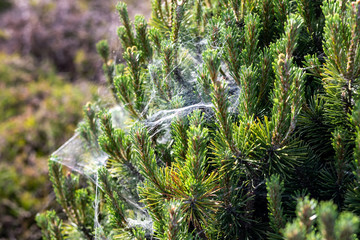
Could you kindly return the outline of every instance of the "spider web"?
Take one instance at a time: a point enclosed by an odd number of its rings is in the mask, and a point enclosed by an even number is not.
[[[181,99],[183,103],[182,107],[175,108],[169,103],[161,102],[158,97],[158,90],[154,83],[149,90],[149,99],[146,104],[143,114],[149,116],[142,122],[148,129],[152,137],[156,135],[161,136],[157,139],[158,143],[171,143],[171,124],[176,119],[185,118],[195,110],[200,109],[204,114],[205,119],[214,118],[213,105],[209,96],[204,96],[201,92],[201,87],[197,80],[203,63],[202,59],[201,50],[205,49],[208,41],[204,39],[196,43],[192,41],[182,43],[178,51],[180,58],[177,68],[181,70],[180,74],[184,78],[182,84],[176,84],[173,98]],[[52,159],[74,171],[86,176],[96,185],[96,194],[94,204],[95,214],[94,218],[95,228],[97,229],[95,239],[105,239],[102,226],[98,220],[99,213],[100,189],[97,172],[100,167],[105,166],[109,156],[101,150],[97,143],[90,147],[82,137],[76,132],[74,136],[53,153]],[[123,191],[122,195],[131,206],[134,213],[133,217],[127,219],[129,227],[140,227],[151,233],[153,232],[152,219],[143,207],[141,203],[137,202],[130,192]],[[236,112],[238,108],[240,89],[235,83],[227,71],[225,66],[223,65],[225,76],[223,76],[227,84],[230,105],[229,112]],[[112,123],[114,128],[121,128],[126,131],[134,121],[131,121],[129,116],[122,106],[116,106],[110,109],[112,116]],[[158,59],[154,59],[149,65],[148,70],[148,75],[151,81],[154,75],[161,67],[162,62]],[[223,49],[219,48],[220,55]],[[155,111],[152,106],[157,106]],[[161,156],[158,157],[161,162]]]

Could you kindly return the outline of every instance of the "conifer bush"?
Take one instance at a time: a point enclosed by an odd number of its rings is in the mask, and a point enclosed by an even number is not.
[[[84,109],[84,121],[78,126],[78,133],[86,144],[88,150],[101,149],[108,157],[105,165],[95,169],[85,185],[83,175],[71,174],[63,175],[60,157],[53,155],[49,162],[50,176],[59,203],[65,210],[58,216],[53,212],[42,213],[36,217],[46,239],[318,239],[356,239],[359,233],[360,195],[359,187],[360,179],[360,104],[358,90],[360,82],[360,1],[311,0],[206,0],[152,1],[152,16],[148,24],[142,16],[136,16],[134,22],[130,22],[125,3],[118,3],[117,8],[122,25],[117,32],[124,50],[125,65],[118,64],[109,58],[109,48],[105,39],[95,46],[104,62],[103,68],[115,100],[128,113],[121,116],[127,125],[120,127],[113,119],[119,117],[107,106],[89,103]]]

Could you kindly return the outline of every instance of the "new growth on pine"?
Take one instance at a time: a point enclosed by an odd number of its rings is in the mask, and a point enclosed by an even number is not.
[[[124,63],[120,64],[111,60],[106,39],[95,45],[103,61],[103,69],[117,105],[122,106],[128,114],[127,128],[118,128],[112,123],[113,116],[107,105],[88,104],[84,109],[84,120],[77,130],[89,147],[98,147],[109,156],[105,167],[98,168],[95,182],[73,173],[65,174],[55,155],[49,161],[50,174],[57,200],[64,210],[57,215],[53,210],[38,215],[37,220],[45,239],[277,239],[299,240],[304,239],[357,239],[359,233],[360,211],[360,102],[359,98],[360,74],[360,1],[307,0],[152,0],[152,17],[148,23],[143,16],[136,16],[133,23],[129,18],[125,2],[116,6],[121,22],[117,32],[123,48]]]

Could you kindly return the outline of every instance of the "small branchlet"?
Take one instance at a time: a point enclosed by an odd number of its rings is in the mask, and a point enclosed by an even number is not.
[[[135,46],[131,48],[128,48],[124,53],[124,59],[126,60],[127,64],[127,68],[132,86],[133,92],[133,96],[135,97],[134,102],[134,106],[137,111],[142,113],[143,115],[145,114],[143,111],[145,107],[145,99],[144,79],[144,75],[142,71],[140,62],[143,54],[141,50],[140,52]]]
[[[211,79],[210,79],[208,71],[206,67],[202,67],[199,71],[198,69],[198,74],[197,81],[200,85],[203,91],[203,99],[207,100],[209,98],[211,91]]]
[[[273,84],[274,78],[274,72],[272,66],[273,59],[273,55],[270,49],[269,48],[265,48],[261,54],[259,66],[260,75],[259,84],[258,82],[259,88],[258,92],[259,90],[258,98],[256,102],[259,107],[259,109],[267,109],[270,104],[269,103],[270,89]]]
[[[244,48],[242,52],[242,56],[243,62],[246,66],[254,65],[258,61],[259,55],[259,47],[258,49],[259,36],[262,29],[260,23],[260,17],[256,14],[249,14],[245,16],[244,21],[245,26],[244,31]]]
[[[114,78],[114,83],[119,100],[124,104],[125,109],[127,109],[132,117],[136,119],[141,119],[141,115],[136,109],[133,102],[134,96],[134,92],[132,82],[129,76],[127,75],[119,75]]]
[[[243,44],[239,44],[239,37],[241,40],[241,36],[240,33],[237,28],[233,28],[229,27],[223,31],[223,37],[225,40],[224,49],[224,53],[225,61],[227,65],[231,75],[238,86],[240,86],[240,77],[239,70],[241,66],[241,59],[240,55],[243,47]]]
[[[331,202],[322,202],[319,207],[317,211],[318,217],[319,230],[322,236],[326,239],[334,240],[336,239],[335,232],[335,227],[336,219],[338,215],[337,211],[337,207]]]
[[[127,224],[125,211],[124,204],[122,201],[124,201],[124,200],[119,193],[119,191],[117,188],[116,184],[112,179],[108,171],[104,168],[100,168],[98,171],[99,181],[100,182],[102,191],[104,192],[106,197],[108,201],[107,206],[111,216],[110,215],[110,220],[114,227],[119,228],[124,228]]]
[[[337,174],[337,178],[336,183],[339,187],[343,185],[344,178],[346,177],[346,165],[348,165],[347,160],[347,151],[345,143],[346,139],[345,140],[344,130],[342,129],[336,129],[334,133],[333,134],[332,145],[335,151],[335,167]]]
[[[164,240],[181,239],[190,239],[192,235],[188,233],[188,229],[185,223],[183,216],[182,206],[182,202],[173,200],[172,200],[165,203],[164,214],[166,216],[167,220],[167,225],[162,238],[160,238]]]
[[[243,66],[240,69],[240,83],[242,87],[242,90],[239,97],[240,103],[240,111],[244,114],[246,119],[250,119],[254,116],[258,114],[259,110],[258,109],[257,103],[258,97],[258,81],[259,77],[258,70],[251,65],[249,67]]]
[[[282,196],[281,196],[284,190],[283,181],[281,181],[279,176],[277,175],[273,175],[266,181],[267,195],[268,204],[268,208],[270,215],[269,214],[270,221],[270,225],[273,230],[275,234],[280,236],[280,231],[285,225],[285,221],[286,219],[283,213],[282,204]]]
[[[129,138],[125,134],[123,130],[119,129],[114,129],[112,125],[111,116],[110,112],[103,112],[99,114],[100,116],[100,120],[101,124],[102,134],[99,138],[99,144],[103,151],[104,151],[113,159],[119,163],[125,165],[131,173],[133,177],[134,175],[138,180],[142,181],[144,180],[134,165],[133,160],[131,154],[131,144]]]
[[[314,8],[311,3],[313,1],[301,0],[296,0],[297,5],[297,9],[302,18],[303,18],[307,31],[312,38],[314,38],[315,30],[313,25],[314,16]]]
[[[292,223],[288,223],[285,228],[284,231],[283,236],[284,234],[284,239],[289,240],[306,240],[306,232],[304,228],[301,224],[299,220],[297,220]]]
[[[211,81],[213,84],[217,82],[218,81],[218,77],[220,70],[220,66],[221,62],[218,51],[217,50],[207,49],[203,54],[204,67],[206,68],[208,73],[209,73],[209,77]]]
[[[174,73],[176,66],[175,59],[175,55],[176,49],[174,45],[174,44],[169,41],[164,41],[166,42],[162,42],[161,53],[162,51],[162,60],[163,82],[162,87],[163,85],[164,90],[163,90],[167,95],[168,100],[171,100],[173,95],[172,89],[174,88],[174,82],[173,84],[174,77]]]
[[[342,212],[336,222],[335,228],[336,230],[335,234],[336,234],[337,239],[351,240],[355,239],[356,232],[357,234],[359,230],[359,225],[360,221],[359,217],[349,212]]]
[[[220,68],[220,59],[217,50],[208,50],[203,53],[204,65],[206,68],[210,78],[212,91],[211,95],[217,121],[217,125],[219,129],[219,132],[223,139],[234,154],[237,155],[238,151],[235,147],[233,143],[232,134],[232,121],[229,112],[228,113],[229,104],[227,96],[226,86],[224,82],[218,79]]]
[[[127,36],[127,32],[125,27],[123,26],[121,26],[117,28],[117,34],[121,43],[121,44],[124,49],[126,49],[133,46],[130,42]]]
[[[180,0],[182,1],[175,0],[177,1],[172,1],[173,15],[174,16],[172,24],[171,36],[171,40],[173,44],[177,47],[177,45],[179,41],[179,33],[181,25],[183,20],[184,14],[185,8],[184,10],[184,5],[186,2],[186,0]]]
[[[76,130],[89,146],[94,146],[94,143],[96,146],[98,135],[99,137],[99,131],[97,118],[96,114],[98,110],[97,109],[96,105],[93,104],[89,102],[83,107],[83,113],[84,119],[83,121],[79,123],[77,130]]]
[[[210,19],[208,24],[206,28],[209,33],[208,38],[209,42],[208,43],[208,48],[212,49],[216,49],[222,46],[222,42],[221,33],[224,26],[224,25],[220,18],[213,18],[211,19]]]
[[[240,22],[243,19],[244,15],[244,1],[234,0],[229,0],[230,5],[236,20],[236,22]]]
[[[141,51],[143,53],[142,56],[147,62],[151,59],[153,50],[152,49],[150,42],[147,28],[147,24],[145,19],[144,16],[140,15],[136,15],[134,23],[136,34],[137,45],[138,47]]]
[[[276,77],[272,96],[273,100],[272,119],[274,128],[272,141],[274,146],[279,146],[283,144],[287,141],[289,135],[294,131],[296,122],[297,115],[298,115],[302,106],[303,98],[303,71],[299,68],[294,66],[293,59],[293,53],[296,47],[299,32],[301,24],[301,19],[297,16],[290,16],[290,17],[285,26],[285,33],[278,47],[278,53],[279,51],[278,59],[273,65]]]
[[[195,24],[196,22],[196,27],[197,35],[200,36],[200,35],[203,31],[202,25],[203,19],[203,1],[201,0],[196,0],[195,3],[194,14],[193,12],[194,20]]]
[[[355,175],[358,181],[360,180],[360,131],[358,130],[356,134],[355,146],[354,153],[354,160],[353,164],[355,168]]]
[[[68,205],[68,203],[65,195],[64,182],[64,177],[62,171],[62,166],[54,161],[49,160],[49,171],[50,179],[52,183],[56,197],[56,199],[63,209],[64,211],[70,219],[72,218],[71,211]],[[56,160],[56,156],[55,159],[53,160]]]
[[[46,211],[45,213],[37,214],[35,219],[42,231],[43,239],[51,239],[62,240],[64,239],[62,233],[62,227],[63,221],[57,216],[55,211],[53,210],[51,211]]]
[[[123,47],[127,48],[130,47],[135,46],[135,40],[128,14],[127,7],[126,3],[122,2],[119,2],[116,6],[120,19],[120,20],[123,25],[123,27],[118,28],[118,35],[122,41],[124,45]]]
[[[131,140],[133,147],[133,153],[135,157],[139,167],[140,171],[144,178],[151,182],[157,189],[161,194],[167,194],[168,192],[166,188],[166,183],[162,181],[161,176],[163,175],[161,170],[157,163],[155,153],[153,148],[151,145],[151,140],[149,135],[145,127],[140,124],[136,124],[131,130]]]
[[[308,196],[305,197],[305,198],[299,201],[297,205],[296,212],[297,217],[300,221],[299,222],[300,226],[298,226],[302,229],[306,229],[305,230],[308,235],[312,230],[312,227],[316,219],[316,212],[315,212],[317,204],[317,201],[313,199],[310,200]]]
[[[275,10],[274,1],[270,0],[265,0],[260,2],[261,14],[260,16],[263,24],[263,30],[261,36],[263,40],[262,43],[263,46],[268,46],[275,36],[276,34],[276,26],[274,25],[275,19],[275,17],[273,13]]]
[[[292,4],[290,0],[278,0],[280,1],[275,1],[273,2],[274,6],[274,15],[277,21],[276,22],[276,27],[280,33],[281,32],[282,32],[288,16],[291,10],[291,4]]]
[[[179,118],[173,122],[171,126],[172,130],[172,134],[174,139],[174,143],[173,147],[174,151],[174,156],[176,160],[180,162],[184,162],[186,158],[187,146],[187,134],[186,134],[188,127],[188,123],[185,119],[181,119]]]
[[[135,47],[131,47],[133,48],[128,48],[124,53],[124,59],[126,60],[130,77],[133,82],[135,95],[137,98],[140,94],[141,89],[142,85],[140,60],[142,55],[142,52]]]
[[[203,116],[200,111],[195,111],[189,119],[190,126],[187,132],[188,143],[186,156],[185,167],[187,171],[191,172],[191,176],[197,181],[201,181],[205,176],[206,172],[205,169],[207,148],[208,134],[208,130],[205,128],[203,128],[203,120],[204,122]]]
[[[156,53],[160,56],[163,38],[161,32],[156,28],[150,28],[149,31],[149,37],[154,46],[154,49]]]
[[[357,2],[352,2],[351,9],[351,20],[352,24],[351,33],[351,37],[348,54],[347,53],[347,58],[346,77],[352,81],[357,78],[360,74],[360,68],[357,66],[355,66],[356,59],[359,59],[359,50],[360,38],[359,34],[360,30],[360,1],[355,1]]]
[[[110,54],[109,47],[107,40],[102,40],[100,41],[96,44],[96,48],[98,53],[101,57],[102,58],[104,63],[107,63],[109,58],[109,52]]]
[[[351,116],[351,122],[355,128],[356,132],[355,133],[355,144],[353,156],[353,161],[354,173],[356,180],[356,182],[360,181],[360,101],[357,101]]]

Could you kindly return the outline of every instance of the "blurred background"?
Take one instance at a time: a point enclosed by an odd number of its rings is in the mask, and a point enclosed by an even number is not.
[[[117,0],[0,0],[0,239],[41,239],[41,233],[34,220],[37,213],[57,206],[47,173],[48,156],[70,138],[82,116],[82,107],[86,102],[95,100],[107,94],[105,80],[102,73],[102,63],[95,50],[96,41],[107,38],[112,50],[112,58],[122,62],[119,42],[116,35],[116,29],[119,23],[115,7]],[[150,1],[127,0],[130,19],[136,14],[144,14],[148,20],[150,14]]]

